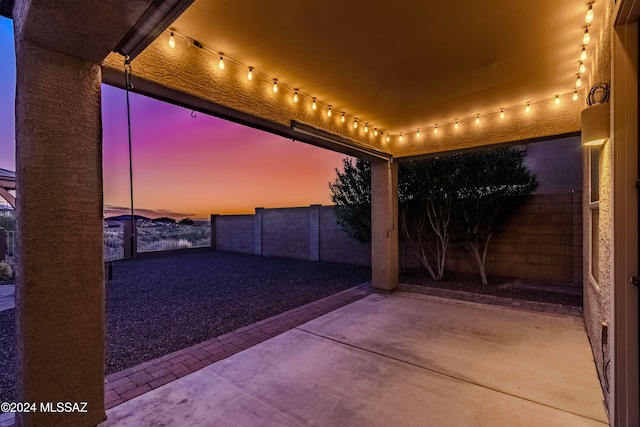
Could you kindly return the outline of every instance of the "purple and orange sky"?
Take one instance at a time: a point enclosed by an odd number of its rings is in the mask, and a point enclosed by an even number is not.
[[[139,95],[131,94],[134,202],[137,213],[152,217],[163,216],[205,218],[210,214],[249,213],[256,207],[275,207],[304,206],[312,204],[331,204],[328,182],[335,178],[335,167],[339,168],[345,155],[315,147],[199,113],[193,119],[189,110]],[[127,212],[129,208],[129,173],[127,139],[125,92],[117,88],[102,85],[104,202],[107,215]],[[0,168],[15,170],[14,104],[15,94],[15,66],[12,25],[10,20],[0,17],[0,144]]]

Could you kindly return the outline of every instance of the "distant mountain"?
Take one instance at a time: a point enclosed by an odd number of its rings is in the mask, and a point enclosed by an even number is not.
[[[131,215],[123,214],[124,215],[113,216],[105,218],[105,220],[121,221],[124,220],[131,220]],[[142,220],[153,221],[152,219],[141,215],[134,215],[135,219],[138,220]]]

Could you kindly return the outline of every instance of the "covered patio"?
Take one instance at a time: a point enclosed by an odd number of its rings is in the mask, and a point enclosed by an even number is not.
[[[375,294],[347,305],[182,378],[107,410],[107,421],[101,426],[150,425],[180,426],[237,425],[464,426],[512,425],[517,426],[608,426],[603,397],[583,323],[580,318],[537,313],[403,292]]]
[[[371,297],[204,370],[228,386],[214,417],[242,409],[292,423],[300,417],[331,422],[329,415],[364,423],[408,416],[446,422],[457,418],[499,425],[511,417],[524,423],[640,425],[638,382],[638,34],[639,3],[632,0],[581,0],[402,2],[300,2],[292,0],[221,2],[182,0],[97,1],[0,0],[0,13],[14,20],[17,72],[16,115],[16,181],[20,264],[16,288],[20,401],[88,403],[88,413],[19,413],[18,425],[97,425],[108,415],[112,424],[136,401],[104,414],[104,301],[101,88],[103,82],[269,132],[372,161],[372,284],[377,290],[392,291],[398,287],[398,162],[464,151],[519,144],[583,132],[583,150],[584,324],[571,320],[423,300],[400,294]],[[154,407],[153,397],[172,398],[204,387],[201,393],[213,395],[225,388],[195,374],[139,399],[140,405]],[[580,115],[594,103],[588,96],[592,87],[608,87],[610,99],[598,98],[599,139],[586,136],[596,122]],[[274,391],[287,410],[266,406],[262,392]],[[335,384],[362,385],[360,401]],[[313,393],[315,384],[336,399]],[[293,406],[289,395],[301,399],[301,410]],[[337,363],[355,367],[346,371],[334,369]],[[467,408],[469,400],[489,404]],[[286,368],[295,367],[301,378],[294,377]]]

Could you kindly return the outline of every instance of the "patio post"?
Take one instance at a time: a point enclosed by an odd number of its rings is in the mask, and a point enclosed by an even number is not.
[[[85,426],[96,425],[104,419],[104,330],[103,217],[101,146],[101,64],[53,51],[23,38],[23,16],[16,14],[16,132],[17,196],[19,265],[17,273],[16,300],[18,371],[18,402],[37,402],[37,412],[17,414],[17,425],[64,425]],[[46,412],[39,406],[41,402],[75,402],[87,412]]]
[[[394,290],[398,285],[399,262],[398,253],[398,163],[390,162],[371,162],[371,188],[372,246],[372,285],[376,288],[386,290]]]

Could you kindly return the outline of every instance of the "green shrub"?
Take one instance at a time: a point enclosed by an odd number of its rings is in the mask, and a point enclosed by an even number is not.
[[[6,262],[1,260],[0,265],[0,281],[5,281],[10,280],[13,276],[13,270],[10,265]]]

